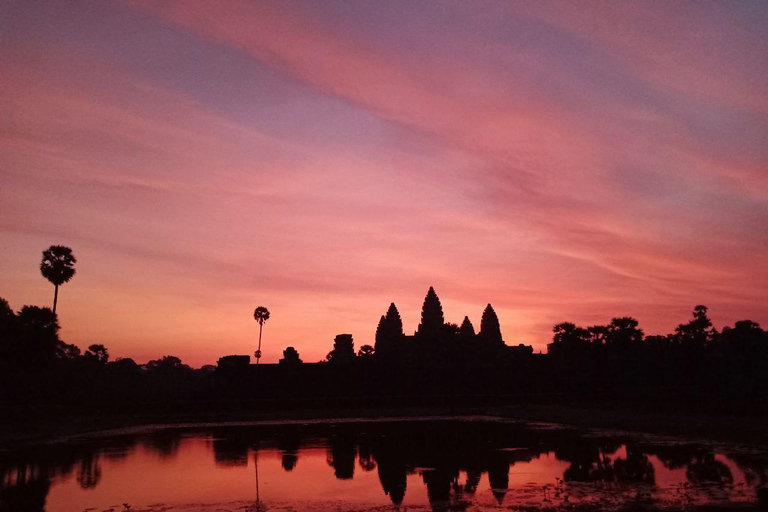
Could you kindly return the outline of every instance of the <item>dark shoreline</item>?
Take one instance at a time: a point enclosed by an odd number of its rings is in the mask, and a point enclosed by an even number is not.
[[[2,411],[3,420],[0,424],[0,450],[22,445],[42,443],[64,437],[89,435],[122,428],[165,425],[177,427],[181,425],[241,422],[271,422],[375,420],[385,418],[400,420],[412,418],[483,417],[533,423],[548,423],[594,430],[616,430],[639,434],[679,437],[706,442],[729,442],[754,447],[768,447],[768,431],[765,427],[766,419],[763,415],[713,412],[702,413],[683,409],[644,410],[618,407],[614,404],[496,404],[451,406],[433,400],[433,404],[401,406],[368,403],[328,404],[312,407],[269,406],[264,408],[252,403],[230,403],[209,407],[188,403],[112,408],[108,406],[83,410],[61,409],[19,409]]]

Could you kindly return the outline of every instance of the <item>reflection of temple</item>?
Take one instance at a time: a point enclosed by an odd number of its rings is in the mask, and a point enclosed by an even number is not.
[[[300,439],[295,433],[289,433],[279,437],[277,441],[277,448],[282,452],[281,461],[281,465],[285,471],[292,471],[296,466],[298,462],[298,453],[300,446]]]
[[[436,510],[464,510],[471,506],[483,481],[487,481],[486,498],[492,496],[503,509],[516,505],[510,486],[510,475],[516,465],[531,461],[546,453],[569,465],[561,475],[564,487],[573,482],[591,483],[601,487],[607,483],[647,489],[652,487],[657,477],[651,459],[657,468],[681,469],[691,487],[729,486],[735,479],[731,469],[715,453],[700,446],[642,444],[619,438],[585,438],[568,431],[536,431],[506,424],[483,424],[433,421],[435,422],[368,424],[362,434],[358,425],[317,426],[309,431],[283,426],[273,432],[242,428],[214,429],[208,435],[214,464],[225,471],[245,467],[253,458],[258,472],[259,447],[274,447],[285,472],[296,471],[306,436],[327,446],[327,462],[338,480],[356,479],[356,471],[376,471],[382,491],[396,507],[405,501],[409,474],[423,482],[431,509]],[[50,446],[43,450],[13,454],[0,459],[0,512],[43,512],[52,479],[68,475],[83,488],[98,488],[105,469],[103,458],[119,459],[131,453],[133,446],[140,444],[168,463],[180,449],[180,433],[166,431],[156,434],[120,439],[117,445],[85,446]],[[765,459],[740,453],[731,458],[753,487],[768,482]]]
[[[44,511],[47,497],[50,487],[50,478],[44,474],[36,473],[32,467],[18,466],[15,472],[8,474],[3,474],[0,484],[0,511],[6,512],[17,511]]]
[[[347,435],[334,435],[328,440],[329,445],[327,458],[328,464],[334,468],[336,478],[341,479],[352,479],[354,475],[354,471],[357,454],[357,444],[355,438]]]

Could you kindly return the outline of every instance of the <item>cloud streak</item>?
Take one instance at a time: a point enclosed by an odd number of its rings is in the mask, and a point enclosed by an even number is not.
[[[768,157],[765,141],[768,118],[764,83],[766,40],[750,20],[766,12],[732,13],[725,21],[710,3],[616,6],[597,2],[577,11],[565,4],[483,2],[476,10],[452,1],[418,9],[409,4],[142,2],[100,7],[91,14],[20,7],[0,61],[9,72],[2,89],[8,106],[0,119],[3,216],[0,231],[16,250],[4,273],[12,278],[5,294],[14,306],[47,301],[47,289],[31,269],[43,245],[61,241],[73,244],[83,267],[73,285],[64,336],[76,342],[104,341],[119,355],[146,358],[172,352],[199,365],[229,352],[248,353],[253,327],[249,312],[258,302],[273,309],[266,359],[276,359],[285,345],[296,345],[306,361],[322,358],[336,332],[354,332],[358,345],[371,342],[376,320],[390,300],[399,303],[406,325],[415,328],[424,291],[434,283],[452,320],[478,316],[487,300],[495,303],[507,340],[545,346],[554,321],[605,322],[613,315],[635,315],[649,332],[669,331],[697,303],[707,303],[721,324],[746,316],[766,323],[765,266]],[[107,311],[96,325],[88,316],[94,305]],[[50,29],[38,36],[36,22],[47,15]],[[96,25],[127,27],[106,37]],[[219,85],[207,73],[227,74]],[[100,46],[82,43],[95,33]]]

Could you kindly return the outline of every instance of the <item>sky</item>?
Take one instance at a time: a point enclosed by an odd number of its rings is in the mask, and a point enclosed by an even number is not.
[[[253,354],[258,336],[253,308],[266,305],[272,316],[264,327],[263,362],[277,362],[286,346],[295,346],[305,362],[323,359],[338,333],[353,333],[356,347],[373,342],[378,319],[394,301],[410,334],[417,328],[422,303],[429,285],[439,294],[448,321],[460,323],[467,314],[477,328],[487,302],[497,310],[506,344],[525,343],[545,352],[554,323],[603,324],[618,316],[634,316],[647,334],[667,333],[689,318],[694,305],[706,304],[717,328],[744,319],[768,323],[768,2],[741,2],[355,1],[220,1],[34,2],[10,0],[0,3],[0,294],[16,311],[26,304],[50,306],[54,289],[39,273],[40,252],[55,243],[73,247],[78,274],[60,289],[58,309],[62,339],[81,347],[103,342],[113,357],[131,357],[141,362],[171,354],[196,367],[228,354]]]

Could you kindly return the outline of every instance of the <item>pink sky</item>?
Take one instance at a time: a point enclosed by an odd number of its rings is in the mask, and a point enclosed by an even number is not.
[[[648,334],[670,332],[698,304],[707,304],[718,328],[745,317],[768,325],[768,32],[768,8],[758,2],[498,2],[163,2],[91,3],[10,1],[0,4],[0,293],[15,310],[26,304],[51,305],[53,289],[37,271],[41,252],[51,244],[71,245],[78,260],[76,277],[60,291],[59,313],[63,340],[82,346],[103,342],[113,357],[132,357],[141,362],[170,353],[197,367],[228,353],[253,353],[258,329],[251,312],[261,304],[273,313],[264,330],[264,361],[275,362],[287,345],[295,346],[305,361],[318,361],[330,350],[334,334],[352,332],[357,347],[372,342],[378,318],[394,300],[409,332],[415,330],[426,289],[434,284],[450,322],[468,315],[477,327],[486,302],[495,305],[507,344],[526,343],[544,351],[554,323],[567,320],[588,326],[616,316],[635,316]]]

